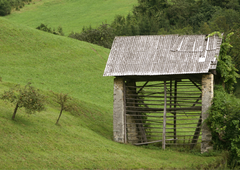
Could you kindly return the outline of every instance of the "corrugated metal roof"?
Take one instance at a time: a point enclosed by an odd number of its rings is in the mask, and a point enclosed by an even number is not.
[[[104,76],[128,76],[137,75],[141,76],[152,75],[168,75],[185,74],[208,73],[212,69],[216,69],[217,61],[215,57],[219,55],[222,39],[215,35],[209,38],[204,35],[185,35],[181,36],[177,35],[157,35],[153,36],[137,36],[115,37],[104,72]]]

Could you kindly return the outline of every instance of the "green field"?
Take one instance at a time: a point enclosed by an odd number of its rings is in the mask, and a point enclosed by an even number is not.
[[[34,3],[27,5],[19,11],[15,11],[10,15],[6,17],[10,20],[29,26],[35,28],[41,24],[41,23],[46,24],[52,28],[56,28],[61,25],[65,34],[65,35],[69,35],[72,31],[77,32],[81,32],[83,25],[87,27],[91,25],[93,27],[100,25],[102,23],[106,23],[110,24],[114,20],[114,16],[118,14],[127,15],[132,9],[133,5],[137,5],[137,0],[91,0],[33,0]]]
[[[113,87],[113,78],[102,76],[107,59],[109,50],[101,47],[72,39],[47,33],[15,23],[4,18],[0,18],[0,56],[1,60],[0,67],[0,76],[3,80],[0,83],[0,93],[17,83],[24,85],[30,80],[35,87],[39,88],[47,95],[50,91],[67,93],[71,96],[75,98],[81,108],[77,116],[75,116],[65,111],[60,121],[60,125],[56,127],[55,122],[59,113],[59,108],[51,102],[52,98],[48,98],[47,110],[43,112],[32,115],[26,115],[24,109],[20,109],[16,116],[16,120],[12,122],[11,117],[14,108],[11,104],[0,101],[0,169],[99,169],[115,169],[166,168],[170,169],[203,168],[214,166],[222,161],[222,155],[205,157],[198,154],[179,152],[169,149],[164,151],[156,147],[139,147],[117,143],[112,141],[112,109]]]

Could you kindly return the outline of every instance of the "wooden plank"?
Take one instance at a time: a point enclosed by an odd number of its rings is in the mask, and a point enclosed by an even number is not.
[[[197,127],[194,133],[194,138],[193,136],[192,143],[193,143],[190,147],[190,149],[193,149],[195,147],[199,137],[201,129],[202,119],[202,117],[201,114],[198,122]]]
[[[178,103],[177,102],[177,81],[175,81],[174,88],[174,109],[176,109],[177,104],[180,104]],[[177,122],[176,118],[177,120],[176,116],[176,112],[175,110],[173,114],[174,116],[174,122],[173,120],[174,128],[175,128],[174,131],[174,139],[176,139],[176,133],[177,135],[176,130],[176,122],[177,124],[176,120]],[[176,143],[176,140],[173,142]]]
[[[126,118],[126,101],[127,103],[126,98],[126,86],[125,81],[123,87],[124,85],[123,89],[124,101],[124,143],[127,143],[127,128],[126,121],[127,123]]]
[[[166,119],[167,105],[166,106],[167,102],[167,99],[166,101],[167,97],[166,90],[167,92],[166,87],[166,81],[164,81],[164,101],[165,99],[164,104],[164,108],[163,123],[163,127],[162,142],[162,149],[166,150],[165,149],[165,141],[166,143],[165,139],[166,141],[165,137],[166,133],[165,135],[166,131]]]
[[[191,143],[166,143],[166,145],[191,145]],[[201,144],[199,143],[201,142],[197,143],[197,144]]]
[[[202,91],[202,89],[191,79],[189,79],[194,85],[195,86],[200,90],[201,93]]]
[[[150,81],[147,81],[141,88],[137,93],[138,95],[148,83]]]
[[[162,142],[164,140],[159,140],[155,141],[148,142],[140,143],[136,143],[133,145],[142,145],[146,144],[155,143]],[[172,141],[174,139],[166,139],[166,141]]]
[[[189,107],[173,108],[165,108],[167,106],[166,102],[164,105],[164,108],[149,108],[132,106],[127,106],[126,109],[128,112],[134,111],[133,112],[149,111],[163,111],[165,110],[169,112],[170,111],[193,111],[198,110],[196,111],[201,111],[202,107],[201,106]],[[130,110],[131,108],[135,110]]]

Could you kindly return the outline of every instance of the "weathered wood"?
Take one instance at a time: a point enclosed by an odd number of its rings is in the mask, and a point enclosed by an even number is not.
[[[158,140],[156,141],[147,142],[141,143],[136,143],[133,145],[141,145],[153,143],[162,142],[164,140]],[[174,139],[166,139],[166,141],[172,141]]]
[[[191,143],[167,143],[167,145],[191,145]],[[197,144],[201,144],[199,143],[201,142],[197,143]]]
[[[141,88],[137,93],[137,94],[140,93],[147,84],[149,81],[147,81]]]
[[[181,106],[185,106],[186,105],[187,106],[195,104],[195,105],[198,104],[202,104],[198,102],[190,102],[188,103],[184,103],[182,104],[181,102]],[[138,104],[142,105],[146,106],[144,105],[148,106],[146,105],[155,106],[161,106],[161,104],[154,104],[150,103],[152,104],[148,103],[145,103],[142,101],[144,103],[140,103]],[[168,104],[166,105],[169,106],[176,106],[179,104],[170,104],[172,105]],[[134,103],[128,102],[128,104],[132,104]]]
[[[147,111],[164,111],[165,109],[165,108],[143,108],[142,106],[142,108],[133,106],[128,106],[126,107],[127,111],[127,112],[136,111],[134,112],[138,111],[136,112]],[[174,108],[166,108],[166,110],[167,111],[186,111],[186,110],[190,111],[194,110],[201,111],[202,107],[200,106],[196,106],[194,107],[190,107]],[[134,110],[130,110],[129,108],[134,108]],[[164,104],[164,107],[166,106],[165,105],[168,106],[166,105],[168,104]]]
[[[167,98],[166,100],[167,97],[166,90],[167,92],[166,87],[166,81],[164,81],[164,101],[165,99],[164,104],[164,108],[163,123],[163,127],[162,142],[162,149],[165,149],[165,141],[166,139],[165,140],[166,125],[166,119],[167,105],[166,106],[167,102]]]
[[[123,87],[124,99],[124,125],[125,123],[124,128],[124,143],[127,143],[127,128],[126,123],[127,125],[126,112],[126,102],[127,104],[126,97],[126,86],[125,82],[122,83],[124,83]]]
[[[188,79],[199,89],[202,93],[202,89],[191,79]]]
[[[200,133],[201,129],[202,119],[201,114],[198,122],[197,127],[193,136],[192,143],[193,143],[192,146],[191,144],[190,149],[193,149],[194,148],[196,144],[194,144],[195,143],[197,143]]]
[[[174,109],[176,109],[176,104],[180,104],[178,103],[177,102],[177,81],[175,81],[174,88]],[[176,129],[176,122],[177,124],[176,120],[177,122],[176,118],[177,120],[176,116],[176,112],[175,110],[173,114],[174,116],[174,122],[173,120],[174,128],[175,128],[174,131],[174,139],[176,139],[176,134],[177,136]],[[173,142],[176,143],[176,140]]]

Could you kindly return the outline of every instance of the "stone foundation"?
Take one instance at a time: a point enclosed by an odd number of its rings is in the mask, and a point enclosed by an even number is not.
[[[125,127],[124,123],[125,119],[124,118],[125,110],[124,105],[125,107],[124,94],[124,79],[120,78],[115,78],[114,81],[114,98],[113,115],[113,135],[114,141],[122,143],[125,143]]]
[[[212,144],[212,137],[211,132],[209,128],[204,121],[208,116],[208,110],[211,106],[214,92],[214,78],[213,74],[204,74],[202,77],[202,123],[203,121],[202,130],[202,138],[201,149],[201,153],[207,152],[212,149],[213,149]]]

